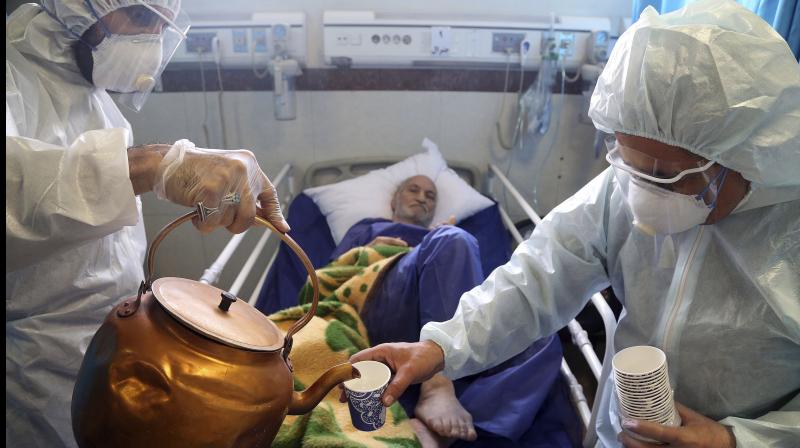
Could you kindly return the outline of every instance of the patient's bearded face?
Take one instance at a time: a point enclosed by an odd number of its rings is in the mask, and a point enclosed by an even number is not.
[[[430,225],[434,215],[437,197],[437,192],[436,187],[432,180],[425,176],[414,176],[405,180],[400,186],[396,192],[391,203],[394,221],[426,227]]]

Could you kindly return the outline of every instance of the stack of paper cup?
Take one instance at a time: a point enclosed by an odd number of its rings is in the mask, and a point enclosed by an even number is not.
[[[612,360],[615,382],[615,387],[622,416],[627,418],[650,421],[669,426],[680,426],[681,421],[675,406],[667,369],[666,356],[663,351],[655,347],[647,346],[633,346],[625,349],[617,353]]]

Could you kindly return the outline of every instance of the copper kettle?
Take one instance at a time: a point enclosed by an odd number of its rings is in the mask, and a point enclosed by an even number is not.
[[[127,299],[112,309],[90,343],[82,362],[73,394],[71,411],[74,435],[80,447],[135,447],[139,448],[178,447],[265,447],[270,445],[287,413],[294,415],[310,412],[337,383],[357,377],[357,373],[349,363],[334,366],[302,393],[294,391],[289,357],[293,335],[314,317],[318,299],[318,282],[311,262],[295,242],[261,218],[255,219],[276,233],[295,251],[309,272],[314,294],[312,307],[284,336],[274,323],[249,304],[218,288],[192,280],[166,277],[151,282],[156,249],[168,232],[197,215],[196,210],[181,217],[166,226],[153,241],[147,253],[147,279],[142,283],[137,296]]]

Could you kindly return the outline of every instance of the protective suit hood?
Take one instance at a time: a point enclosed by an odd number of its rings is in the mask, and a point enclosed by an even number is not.
[[[70,34],[38,5],[29,3],[21,5],[8,17],[6,31],[7,45],[11,45],[31,62],[49,70],[58,70],[66,80],[74,81],[80,78],[85,85],[90,85],[80,74],[72,46],[77,39]]]
[[[63,71],[62,75],[67,77],[71,74],[81,79],[83,83],[87,83],[80,74],[75,58],[73,46],[80,36],[97,21],[85,0],[41,0],[41,6],[34,4],[23,4],[8,17],[6,29],[7,41],[30,60],[50,69]],[[121,8],[143,4],[165,8],[176,13],[180,10],[181,0],[94,0],[92,6],[100,17]]]
[[[619,132],[648,138],[685,149],[740,173],[751,182],[766,187],[800,187],[800,91],[800,69],[787,44],[766,22],[745,8],[730,0],[700,0],[672,13],[659,15],[651,6],[644,10],[639,20],[620,37],[598,82],[592,96],[589,114],[597,128],[608,133]]]

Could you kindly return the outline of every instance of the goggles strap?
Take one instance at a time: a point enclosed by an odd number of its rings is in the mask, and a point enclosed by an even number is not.
[[[716,206],[719,194],[724,184],[728,171],[727,167],[723,167],[721,171],[709,183],[704,189],[704,190],[695,197],[702,200],[713,184],[714,185],[721,176],[721,179],[718,186],[717,184],[714,192],[715,194],[713,202],[708,206],[713,210]]]

